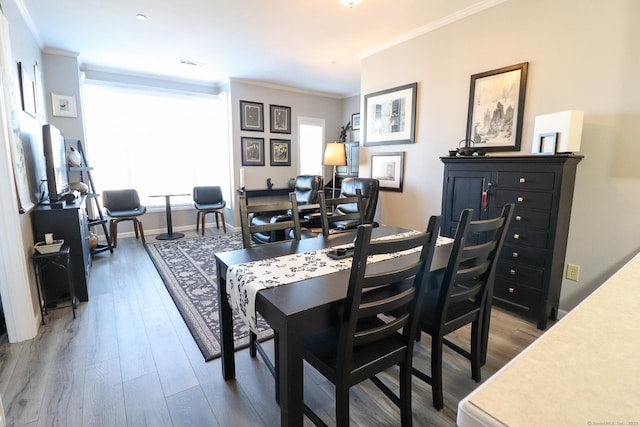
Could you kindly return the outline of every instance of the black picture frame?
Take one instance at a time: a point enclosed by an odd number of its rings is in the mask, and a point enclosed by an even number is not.
[[[291,141],[284,139],[270,139],[270,166],[291,166]]]
[[[247,131],[264,132],[264,104],[257,102],[240,100],[241,131]]]
[[[36,94],[34,79],[29,73],[22,63],[23,62],[18,62],[19,79],[22,108],[24,112],[35,118],[37,117]]]
[[[538,154],[542,154],[551,155],[556,154],[557,150],[557,144],[559,133],[557,132],[550,132],[546,133],[542,133],[538,135],[536,140],[534,143],[533,152]]]
[[[417,82],[365,95],[364,108],[364,146],[399,144],[411,144],[415,142],[416,107],[417,87]]]
[[[521,146],[522,125],[523,121],[528,67],[528,62],[521,63],[477,74],[471,75],[466,134],[467,145],[487,151],[519,151]]]
[[[403,192],[404,162],[405,152],[395,152],[393,153],[377,153],[371,154],[371,164],[370,168],[371,178],[379,180],[379,189],[383,191]]]
[[[242,166],[265,166],[265,161],[264,138],[245,137],[241,137],[241,160]]]
[[[270,105],[270,128],[272,133],[291,134],[291,107],[284,106],[278,105]]]

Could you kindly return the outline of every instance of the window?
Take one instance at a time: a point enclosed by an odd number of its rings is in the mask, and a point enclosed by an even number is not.
[[[191,193],[194,185],[221,185],[226,200],[230,200],[230,165],[226,92],[218,96],[114,86],[84,82],[83,93],[88,157],[93,170],[92,175],[98,190],[136,188],[145,206],[164,206],[164,198],[149,198],[152,195]],[[172,198],[172,204],[191,203],[192,197]]]
[[[303,117],[299,117],[299,129],[300,147],[299,151],[300,161],[300,175],[323,175],[323,168],[322,164],[323,158],[324,136],[324,120]]]

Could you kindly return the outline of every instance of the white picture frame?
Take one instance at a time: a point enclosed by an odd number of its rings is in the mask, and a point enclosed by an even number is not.
[[[52,111],[54,116],[76,118],[77,116],[77,112],[76,101],[75,96],[71,95],[64,95],[52,93]]]

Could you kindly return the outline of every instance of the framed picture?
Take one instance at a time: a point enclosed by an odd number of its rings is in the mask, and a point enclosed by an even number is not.
[[[270,166],[291,166],[291,144],[290,140],[278,139],[270,139]]]
[[[415,128],[416,106],[417,83],[410,84],[374,93],[365,95],[365,123],[364,146],[395,144],[409,144],[415,142]]]
[[[264,122],[263,120],[264,114],[263,110],[265,105],[262,103],[240,100],[241,126],[241,131],[253,131],[264,132]]]
[[[488,151],[520,151],[528,62],[523,63],[473,75],[471,77],[466,136],[467,141],[473,141],[473,146]]]
[[[241,137],[241,144],[242,166],[264,166],[265,164],[264,138]]]
[[[394,153],[387,153],[371,154],[371,178],[378,179],[380,183],[380,190],[403,192],[404,160],[405,152],[398,152]]]
[[[548,133],[543,133],[539,134],[537,139],[534,143],[533,152],[540,154],[556,154],[558,134],[557,132],[552,132]]]
[[[22,110],[35,118],[37,113],[36,106],[35,87],[34,80],[21,62],[18,62],[20,87],[21,91]]]
[[[360,113],[356,113],[352,114],[352,122],[351,120],[352,126],[352,130],[360,130],[361,126],[360,125]]]
[[[272,133],[276,133],[291,134],[291,107],[282,106],[278,105],[270,105],[270,127]]]
[[[53,116],[68,117],[74,118],[77,117],[76,103],[75,96],[71,95],[63,95],[52,93],[52,106]]]

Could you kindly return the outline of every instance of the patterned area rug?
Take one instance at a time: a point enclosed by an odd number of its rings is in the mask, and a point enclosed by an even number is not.
[[[240,233],[230,233],[219,235],[181,239],[173,241],[156,241],[145,244],[146,249],[203,355],[207,362],[220,356],[218,309],[218,299],[216,279],[215,253],[228,251],[242,248],[242,238]],[[249,342],[249,328],[234,314],[234,341],[236,350],[247,347]],[[261,340],[270,338],[273,332],[263,320],[259,325]]]

